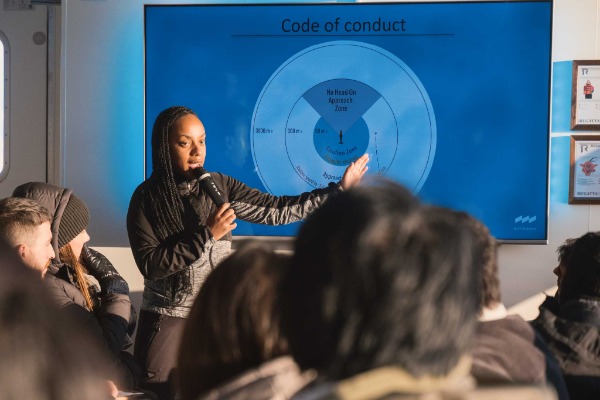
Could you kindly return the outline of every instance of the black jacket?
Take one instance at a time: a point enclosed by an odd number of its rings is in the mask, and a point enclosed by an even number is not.
[[[128,295],[113,293],[99,294],[95,299],[96,307],[92,313],[88,310],[84,296],[70,278],[72,274],[70,266],[65,264],[52,264],[49,268],[44,281],[53,303],[66,312],[80,329],[87,332],[100,348],[105,350],[105,354],[113,366],[113,370],[108,372],[107,377],[115,382],[119,388],[130,389],[136,388],[139,382],[142,370],[131,354],[124,350],[132,344],[129,332],[130,320],[136,317],[132,315],[132,306]]]
[[[184,207],[184,231],[161,242],[153,230],[154,223],[144,202],[149,180],[140,184],[132,195],[127,216],[127,228],[133,256],[140,271],[146,279],[155,280],[160,279],[186,268],[200,257],[213,237],[206,225],[207,218],[217,209],[209,197],[200,188],[196,180],[181,182],[178,186]],[[274,196],[250,187],[231,177],[218,173],[211,173],[212,178],[226,201],[230,203],[235,212],[237,219],[259,224],[278,225],[300,221],[321,204],[330,194],[339,192],[339,186],[332,184],[328,188],[318,189],[295,196]],[[231,241],[233,236],[229,233],[219,240]]]
[[[62,214],[72,192],[71,190],[39,182],[33,182],[16,187],[13,196],[28,198],[36,201],[42,205],[53,215],[52,230],[56,257],[49,268],[45,278],[45,283],[49,290],[51,298],[56,305],[67,312],[82,329],[88,331],[97,341],[115,367],[115,371],[108,377],[116,382],[119,387],[132,389],[137,386],[141,373],[141,369],[125,349],[132,344],[130,335],[135,327],[135,313],[128,294],[117,293],[110,291],[98,291],[92,287],[91,291],[94,295],[95,308],[93,312],[88,311],[86,302],[73,277],[73,267],[60,262],[58,258],[57,238]],[[125,283],[126,293],[128,289]]]
[[[572,400],[595,399],[600,398],[600,301],[582,298],[569,300],[559,304],[555,298],[549,296],[540,307],[540,314],[532,323],[533,327],[538,331],[548,345],[565,376],[565,380]]]

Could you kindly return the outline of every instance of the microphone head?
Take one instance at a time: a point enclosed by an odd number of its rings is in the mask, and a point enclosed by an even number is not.
[[[203,190],[211,199],[217,207],[221,206],[225,201],[223,197],[215,183],[212,178],[209,172],[208,172],[202,167],[196,167],[193,171],[197,178],[199,185]]]
[[[204,167],[200,166],[193,169],[193,173],[194,175],[197,179],[202,177],[203,175],[207,174],[207,172]]]

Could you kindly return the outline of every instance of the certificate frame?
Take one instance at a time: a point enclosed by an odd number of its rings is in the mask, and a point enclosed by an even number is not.
[[[600,204],[600,135],[572,135],[570,143],[570,163],[569,204]]]
[[[571,110],[571,130],[587,130],[591,131],[600,130],[600,60],[574,60],[572,67],[572,87]],[[596,93],[594,88],[599,88]]]

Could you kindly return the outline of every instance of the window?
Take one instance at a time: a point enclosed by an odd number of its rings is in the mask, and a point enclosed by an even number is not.
[[[0,31],[0,181],[4,179],[8,172],[8,154],[9,148],[8,133],[8,103],[7,99],[8,89],[8,82],[9,76],[8,72],[9,58],[9,48],[6,36]]]

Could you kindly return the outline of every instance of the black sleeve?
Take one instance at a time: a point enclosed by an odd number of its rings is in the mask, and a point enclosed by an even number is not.
[[[144,277],[151,280],[160,279],[186,268],[199,258],[204,251],[211,247],[214,241],[209,229],[204,225],[199,225],[161,241],[156,236],[143,206],[142,197],[142,190],[140,186],[134,193],[130,202],[127,217],[127,230],[131,248],[137,266]]]
[[[567,388],[564,376],[556,360],[547,344],[540,334],[534,328],[535,336],[534,344],[537,348],[544,353],[546,361],[546,382],[553,385],[557,393],[559,400],[569,400],[570,398]]]
[[[298,195],[275,196],[250,187],[235,179],[221,174],[217,174],[223,185],[227,188],[228,196],[237,217],[242,220],[254,223],[273,225],[279,225],[293,223],[304,219],[330,197],[341,191],[339,185],[331,183],[327,188],[319,188],[309,192],[305,192]]]

